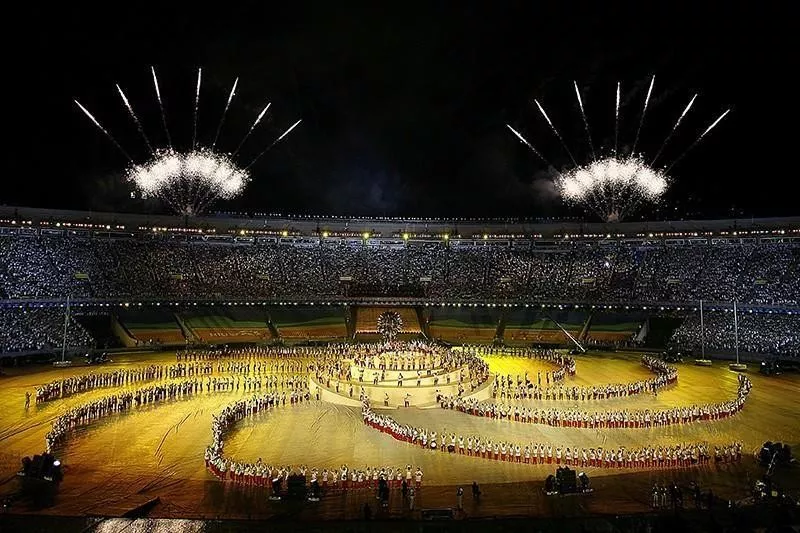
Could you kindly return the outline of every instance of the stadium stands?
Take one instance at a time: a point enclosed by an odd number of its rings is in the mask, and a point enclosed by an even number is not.
[[[475,301],[498,299],[646,302],[694,302],[698,300],[798,306],[800,298],[800,244],[747,244],[664,246],[587,246],[540,251],[475,247],[452,248],[440,243],[394,248],[356,246],[340,243],[329,246],[253,245],[226,245],[154,239],[91,239],[41,236],[0,236],[0,296],[11,299],[61,297],[114,298],[311,298],[320,299],[351,296],[408,296]]]
[[[799,335],[796,318],[800,313],[800,238],[781,238],[783,230],[751,230],[768,236],[742,238],[718,228],[719,238],[669,238],[669,233],[648,240],[643,226],[631,239],[604,239],[599,234],[585,240],[515,241],[497,234],[491,239],[361,238],[359,233],[330,239],[302,237],[226,237],[216,240],[201,235],[139,230],[98,233],[12,226],[0,219],[0,344],[3,352],[46,349],[59,345],[63,335],[63,308],[41,306],[63,303],[68,295],[88,312],[105,312],[116,335],[128,346],[179,344],[187,342],[262,342],[279,338],[287,340],[345,339],[359,333],[372,334],[380,309],[401,309],[407,331],[453,342],[567,342],[553,319],[587,344],[631,343],[641,327],[647,346],[697,346],[698,326],[697,306],[704,299],[708,310],[738,302],[743,313],[740,328],[740,349],[765,353],[796,354]],[[706,335],[710,350],[732,351],[731,322],[719,313],[707,312]],[[85,329],[71,318],[68,339],[70,346],[90,346],[93,341]],[[660,314],[678,312],[665,322]],[[519,230],[504,226],[509,235]]]

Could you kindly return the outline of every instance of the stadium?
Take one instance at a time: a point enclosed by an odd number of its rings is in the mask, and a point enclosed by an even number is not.
[[[555,2],[351,6],[319,2],[268,5],[127,7],[124,13],[26,4],[29,37],[12,47],[7,69],[21,88],[7,107],[7,158],[0,207],[0,531],[51,531],[83,533],[293,531],[621,531],[795,531],[800,523],[797,450],[800,436],[800,223],[792,181],[791,84],[766,84],[793,61],[788,13],[773,5],[692,6],[570,6]]]
[[[155,501],[154,517],[270,517],[279,512],[273,477],[304,474],[303,485],[319,484],[321,506],[300,512],[344,519],[373,497],[378,475],[414,485],[418,468],[425,478],[417,490],[417,508],[438,509],[450,503],[453,487],[479,482],[482,496],[461,506],[474,516],[518,513],[533,501],[540,514],[551,504],[536,490],[558,465],[571,465],[593,480],[589,512],[648,510],[651,485],[698,483],[721,499],[735,499],[743,480],[759,477],[758,456],[765,441],[797,445],[797,407],[779,400],[796,393],[800,332],[798,265],[800,258],[800,218],[602,224],[535,221],[271,218],[226,214],[194,219],[188,228],[180,217],[9,208],[0,213],[3,364],[9,375],[2,384],[4,455],[11,470],[23,456],[47,450],[61,461],[64,478],[49,512],[63,515],[120,514]],[[407,501],[395,494],[386,505],[391,517],[409,513]],[[73,365],[28,371],[35,361],[73,361]],[[397,314],[391,341],[379,325],[386,314]],[[423,427],[412,436],[387,435],[386,423],[395,428]],[[787,472],[776,471],[776,481],[795,491]],[[743,365],[744,374],[728,368],[731,360]],[[631,498],[620,497],[619,487],[630,487]],[[650,460],[650,449],[669,456]],[[612,450],[594,460],[596,448]],[[33,403],[21,410],[26,391]],[[80,362],[105,361],[95,369]]]

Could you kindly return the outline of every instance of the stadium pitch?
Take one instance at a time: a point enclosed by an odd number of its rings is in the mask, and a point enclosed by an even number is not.
[[[494,440],[551,444],[565,448],[636,448],[706,442],[712,447],[740,440],[743,452],[740,463],[669,468],[615,468],[575,467],[589,474],[595,489],[592,496],[557,504],[541,495],[544,480],[557,466],[495,461],[431,450],[399,441],[362,423],[361,408],[314,397],[295,406],[261,412],[237,421],[225,438],[225,455],[238,461],[320,469],[392,467],[405,471],[408,464],[425,472],[416,507],[454,506],[456,487],[478,482],[483,493],[480,503],[468,501],[463,512],[470,516],[624,513],[648,510],[652,484],[695,482],[725,499],[744,498],[763,471],[753,457],[765,441],[781,441],[795,448],[800,444],[800,405],[791,400],[800,390],[800,378],[794,374],[772,377],[751,374],[752,391],[741,411],[725,419],[646,428],[591,428],[559,427],[474,416],[441,408],[434,401],[420,401],[408,408],[393,405],[379,412],[390,414],[397,422],[458,435],[484,435]],[[160,498],[150,517],[213,518],[267,518],[286,514],[288,503],[269,501],[267,487],[244,486],[218,479],[207,470],[203,456],[212,439],[212,418],[231,403],[254,395],[241,389],[202,392],[185,398],[160,402],[100,418],[73,431],[53,450],[64,466],[64,478],[52,507],[41,510],[20,500],[13,511],[73,516],[120,515],[143,498]],[[25,393],[54,380],[96,372],[110,372],[152,365],[167,367],[177,364],[175,352],[117,356],[112,364],[96,368],[10,369],[0,383],[0,437],[4,496],[15,491],[13,477],[22,457],[42,452],[52,421],[72,408],[121,391],[145,387],[153,383],[104,387],[25,407]],[[543,409],[578,409],[594,411],[659,410],[725,402],[736,395],[738,376],[721,363],[709,368],[677,363],[678,382],[654,393],[592,401],[546,400],[509,400],[504,402]],[[564,387],[587,387],[644,380],[653,377],[636,353],[602,353],[576,357],[576,374],[565,378]],[[375,505],[374,491],[367,489],[328,492],[317,505],[306,505],[295,511],[299,517],[333,519],[358,517],[364,503]],[[536,377],[554,369],[552,364],[543,360],[491,355],[483,357],[494,380],[500,375]],[[400,516],[409,513],[399,494],[392,495],[388,512]],[[787,475],[781,482],[786,489],[797,489],[798,481]],[[213,377],[236,377],[215,369]],[[416,387],[412,382],[403,386],[414,395]],[[276,380],[286,379],[288,372],[277,372]],[[182,378],[165,378],[158,383],[177,382]],[[500,397],[486,401],[501,403]]]

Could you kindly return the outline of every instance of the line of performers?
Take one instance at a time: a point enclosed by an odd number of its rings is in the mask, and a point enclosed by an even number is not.
[[[550,386],[551,380],[549,373],[545,374],[546,380],[545,386],[542,385],[542,373],[538,372],[536,384],[531,380],[527,373],[523,376],[498,376],[492,387],[492,396],[503,400],[518,399],[586,401],[625,397],[648,392],[653,393],[677,381],[677,369],[656,358],[649,356],[642,356],[641,364],[656,374],[654,378],[621,384],[612,384],[578,387]],[[574,360],[572,369],[571,375],[574,375]]]
[[[98,373],[93,372],[52,381],[35,389],[35,402],[39,404],[77,394],[103,388],[122,388],[149,381],[178,380],[189,378],[206,378],[206,389],[225,388],[251,390],[260,390],[263,384],[264,388],[273,389],[286,383],[291,388],[291,382],[307,381],[307,373],[316,369],[316,363],[294,359],[275,359],[255,362],[238,361],[218,362],[216,366],[211,361],[198,361],[179,363],[168,365],[156,365]],[[215,373],[240,375],[232,383],[231,378],[212,377]],[[260,380],[263,375],[265,381]]]
[[[92,372],[87,374],[68,377],[50,382],[35,388],[35,400],[36,404],[62,398],[75,394],[99,388],[114,387],[120,387],[142,382],[162,379],[166,373],[164,367],[159,365],[146,366],[128,369],[122,369],[109,372],[98,373]]]
[[[290,476],[301,476],[305,484],[313,486],[317,485],[324,491],[341,491],[369,489],[376,490],[380,481],[387,481],[389,488],[414,487],[418,490],[421,488],[424,476],[422,470],[418,466],[415,471],[409,464],[406,469],[390,467],[371,467],[367,466],[362,469],[354,469],[345,464],[339,467],[325,468],[309,467],[304,465],[296,466],[274,466],[265,464],[260,458],[254,462],[245,462],[228,459],[208,447],[205,453],[206,469],[220,481],[229,481],[240,485],[258,487],[273,487],[274,490],[288,482]]]
[[[309,468],[303,465],[297,468],[266,465],[260,458],[254,462],[238,461],[224,457],[224,437],[237,421],[261,412],[287,406],[286,397],[273,393],[241,399],[228,405],[219,413],[212,416],[212,444],[205,449],[205,466],[216,478],[250,486],[278,486],[283,482],[288,482],[288,477],[299,475],[312,485],[316,483],[323,489],[352,489],[377,488],[380,479],[389,482],[390,487],[400,488],[404,481],[409,487],[413,482],[418,490],[422,485],[423,473],[419,466],[415,471],[410,464],[405,469],[388,467],[379,467],[359,469],[351,469],[346,465],[329,469]],[[288,406],[299,405],[310,400],[308,393],[292,396]]]
[[[127,411],[144,406],[165,401],[189,398],[203,393],[204,385],[203,380],[196,379],[172,382],[150,386],[131,391],[121,391],[69,409],[53,421],[51,429],[45,436],[46,452],[51,452],[55,446],[63,444],[69,433],[77,428],[91,423],[106,416]],[[283,404],[291,404],[311,398],[306,381],[293,382],[290,389],[286,388],[282,392],[274,391],[269,393]],[[232,392],[236,390],[232,378],[221,378],[212,384],[206,383],[205,393]]]
[[[724,419],[738,413],[744,406],[752,387],[750,380],[744,375],[738,374],[738,383],[736,399],[720,403],[658,410],[623,410],[592,412],[575,409],[562,410],[556,409],[538,409],[522,405],[509,405],[481,402],[476,399],[438,395],[437,401],[442,409],[456,410],[470,415],[524,423],[530,423],[561,427],[592,428],[646,428]]]
[[[715,462],[737,462],[741,460],[742,444],[735,442],[722,446],[711,447],[706,443],[698,443],[635,449],[620,447],[616,449],[599,446],[581,449],[533,443],[525,445],[505,442],[496,442],[484,437],[467,437],[443,434],[437,437],[436,432],[400,424],[388,416],[375,413],[370,407],[369,402],[365,400],[362,405],[362,416],[365,424],[394,438],[427,449],[444,453],[454,453],[489,460],[530,464],[551,464],[586,467],[607,468],[670,468],[687,467]]]

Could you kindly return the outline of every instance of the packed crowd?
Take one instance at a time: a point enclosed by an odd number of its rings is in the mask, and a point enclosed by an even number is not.
[[[366,399],[362,404],[362,416],[365,424],[394,438],[423,448],[444,453],[454,453],[484,459],[530,464],[551,464],[586,467],[607,468],[676,468],[707,464],[711,462],[737,462],[741,460],[742,445],[738,442],[712,447],[705,443],[681,444],[634,449],[622,447],[615,449],[601,446],[577,449],[546,443],[531,443],[523,445],[502,441],[493,441],[488,437],[448,434],[443,431],[438,437],[436,432],[399,423],[389,416],[375,413]]]
[[[509,298],[659,302],[718,301],[797,305],[800,300],[800,254],[795,244],[756,244],[669,246],[590,246],[541,251],[525,248],[484,246],[466,247],[413,243],[405,247],[353,246],[341,242],[309,247],[282,245],[221,245],[150,238],[126,239],[96,239],[50,236],[0,236],[0,297],[13,298],[63,297],[68,294],[89,297],[303,297],[340,296],[366,288],[368,295],[420,295],[429,297],[474,299]]]
[[[740,313],[738,317],[738,344],[740,352],[777,355],[778,356],[800,357],[800,314],[787,315],[756,313]],[[670,340],[670,345],[676,348],[693,350],[697,355],[701,353],[701,345],[704,337],[706,350],[711,352],[718,351],[733,352],[736,346],[736,327],[732,313],[705,313],[702,328],[699,315],[693,315],[686,318],[673,334]],[[800,274],[795,273],[800,279]]]
[[[537,383],[532,382],[527,372],[523,376],[499,375],[492,385],[492,397],[504,400],[519,399],[586,401],[623,397],[649,392],[654,392],[673,383],[677,380],[677,369],[669,365],[662,360],[652,356],[644,355],[641,360],[642,365],[646,367],[656,374],[655,378],[620,384],[611,384],[587,386],[550,386],[557,381],[550,380],[550,372],[545,372],[545,382],[543,386],[541,370],[537,374]],[[575,374],[575,361],[570,357],[564,357],[570,361],[566,368],[571,368],[570,376]]]
[[[714,404],[696,405],[659,410],[632,410],[628,409],[590,412],[577,409],[544,409],[523,405],[509,405],[481,402],[473,398],[468,399],[457,397],[443,396],[437,399],[441,408],[455,410],[475,416],[526,423],[539,424],[560,427],[595,428],[647,428],[690,423],[701,421],[713,421],[727,418],[734,415],[743,408],[752,387],[750,380],[744,375],[738,374],[737,396],[731,400]],[[463,439],[459,439],[459,447],[463,447]]]
[[[62,347],[64,340],[65,313],[63,309],[55,308],[5,308],[0,310],[0,353],[45,350],[57,350]],[[73,316],[67,322],[66,339],[68,347],[92,347],[94,342],[91,336],[87,331]]]

